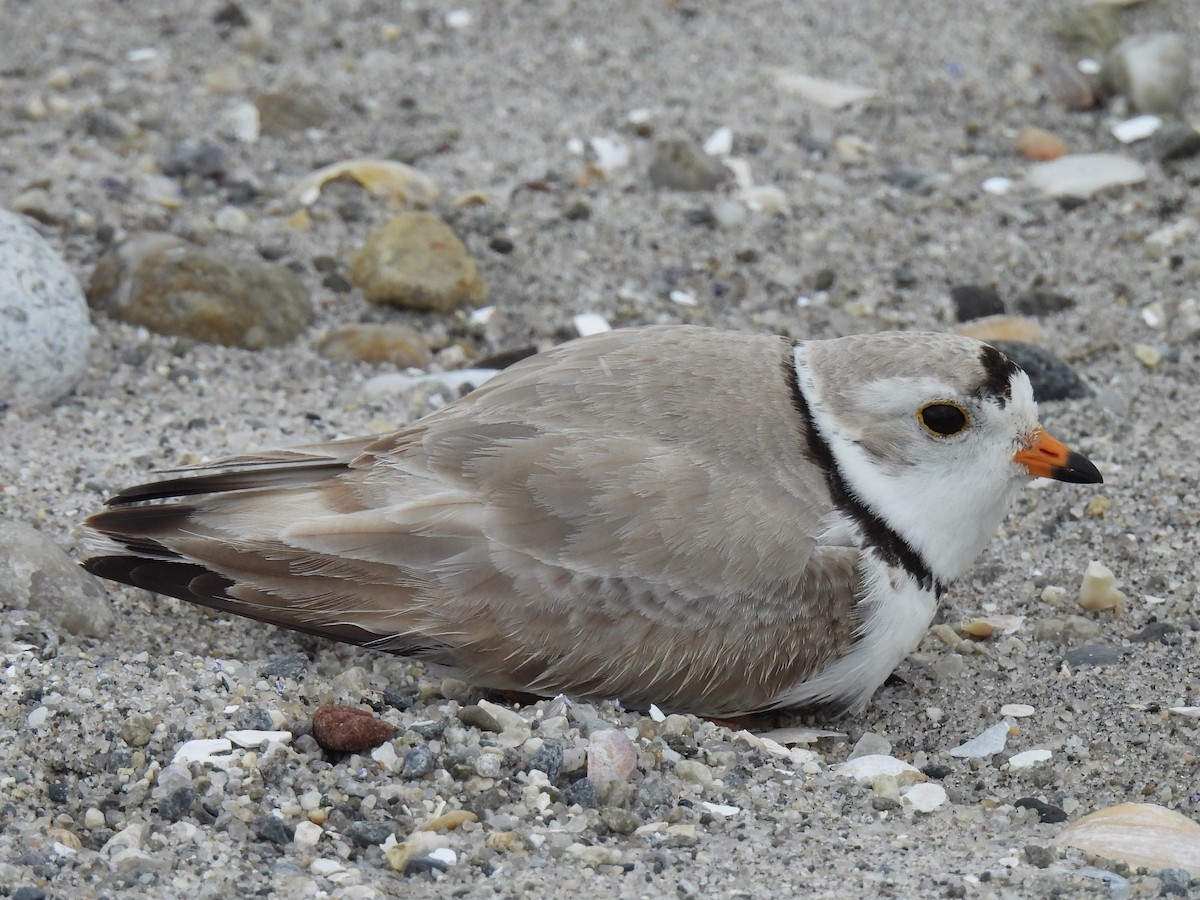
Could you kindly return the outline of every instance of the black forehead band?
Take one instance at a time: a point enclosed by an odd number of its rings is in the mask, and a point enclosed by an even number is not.
[[[1011,378],[1020,368],[996,348],[984,344],[980,351],[980,362],[986,376],[976,392],[979,396],[993,396],[1002,408],[1011,400],[1012,385]]]

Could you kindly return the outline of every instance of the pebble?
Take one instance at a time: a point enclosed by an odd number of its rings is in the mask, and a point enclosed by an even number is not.
[[[1090,611],[1122,611],[1126,603],[1126,596],[1116,588],[1116,578],[1112,570],[1095,560],[1089,562],[1084,574],[1078,596],[1078,603],[1081,607]]]
[[[1025,718],[1033,716],[1035,712],[1035,708],[1032,705],[1017,703],[1001,705],[1000,714],[1005,717],[1012,718]]]
[[[570,783],[563,793],[563,801],[567,806],[578,805],[583,808],[596,808],[600,805],[595,785],[590,778],[585,776]]]
[[[968,759],[989,757],[1004,750],[1011,727],[1007,721],[1002,721],[988,728],[977,736],[946,752],[951,756]]]
[[[1067,665],[1073,669],[1096,666],[1112,665],[1120,662],[1123,654],[1119,648],[1102,644],[1088,644],[1070,650],[1065,654],[1064,659]]]
[[[675,773],[684,781],[693,783],[705,788],[712,786],[714,778],[711,768],[704,764],[695,760],[682,759],[675,763]]]
[[[607,828],[615,833],[623,835],[631,835],[642,824],[637,817],[627,810],[616,807],[605,807],[600,810],[600,819]]]
[[[312,735],[322,749],[335,752],[359,752],[376,747],[395,736],[395,728],[370,712],[359,708],[341,705],[325,705],[317,709],[312,716]]]
[[[74,635],[103,638],[110,634],[115,623],[115,613],[98,580],[84,571],[49,537],[23,523],[0,519],[0,609],[32,609],[54,626]]]
[[[1026,372],[1030,379],[1037,402],[1086,398],[1092,396],[1093,391],[1071,368],[1067,363],[1049,350],[1029,343],[999,340],[993,340],[992,344]]]
[[[486,298],[486,289],[475,262],[460,239],[437,215],[424,212],[401,213],[368,235],[362,248],[353,258],[350,270],[350,280],[360,288],[369,302],[420,311],[448,313],[464,302],[479,303]]]
[[[1144,366],[1148,369],[1153,369],[1158,367],[1162,361],[1164,355],[1155,347],[1148,344],[1139,343],[1134,345],[1133,350],[1133,354],[1140,364]]]
[[[1073,64],[1060,60],[1053,60],[1040,65],[1039,70],[1049,95],[1060,106],[1071,111],[1081,111],[1094,108],[1098,103],[1098,98],[1094,87],[1089,79]]]
[[[68,394],[84,374],[92,331],[86,301],[73,271],[24,217],[0,208],[0,409],[6,406],[31,410],[41,408]]]
[[[266,663],[260,671],[260,675],[265,678],[299,678],[307,672],[311,661],[303,651],[273,658]]]
[[[1191,158],[1200,155],[1200,131],[1186,123],[1175,121],[1168,121],[1153,134],[1151,146],[1156,158],[1162,162],[1168,162]]]
[[[210,765],[216,768],[223,768],[231,762],[232,742],[227,739],[195,739],[187,741],[178,746],[172,760],[172,765],[187,766],[193,763],[201,763]]]
[[[267,814],[255,820],[252,826],[255,833],[264,840],[279,845],[289,844],[293,839],[293,830],[281,819],[274,815]]]
[[[326,125],[330,118],[330,112],[322,100],[314,94],[306,91],[295,92],[271,91],[256,96],[254,103],[258,113],[261,135],[282,138],[294,133]]]
[[[584,313],[573,316],[572,323],[577,333],[582,337],[608,332],[612,330],[608,321],[601,315],[594,313]]]
[[[990,315],[983,318],[968,321],[955,328],[955,333],[989,343],[1004,341],[1032,344],[1040,340],[1042,329],[1037,322],[1024,317],[1008,315]]]
[[[1018,131],[1016,138],[1016,146],[1019,153],[1027,159],[1035,161],[1049,161],[1067,155],[1069,151],[1064,141],[1052,133],[1040,128],[1032,127],[1024,127]]]
[[[1112,126],[1111,132],[1116,139],[1122,143],[1127,144],[1145,140],[1153,136],[1163,124],[1163,120],[1157,115],[1145,114],[1121,121]]]
[[[219,249],[201,247],[166,233],[138,233],[104,255],[94,270],[88,292],[89,304],[115,318],[160,333],[211,343],[253,349],[285,344],[305,330],[312,320],[313,310],[307,291],[300,279],[289,269],[254,256],[229,253]]]
[[[624,732],[616,729],[604,729],[590,733],[587,754],[587,775],[598,796],[603,797],[609,786],[615,782],[627,781],[636,769],[637,761],[637,749]]]
[[[539,748],[527,761],[526,769],[542,771],[551,783],[556,783],[562,771],[564,759],[564,746],[562,741],[554,738],[545,739]]]
[[[290,731],[258,730],[245,729],[228,731],[224,735],[236,746],[248,749],[260,748],[270,743],[289,743],[294,735]]]
[[[1167,32],[1154,32],[1133,35],[1124,39],[1114,46],[1106,59],[1101,76],[1102,82],[1112,91],[1126,97],[1134,112],[1178,114],[1191,89],[1190,78],[1191,55],[1182,34]]]
[[[968,284],[951,287],[950,294],[955,310],[957,321],[964,322],[989,316],[997,315],[1005,313],[1004,302],[994,287],[983,285],[972,285]]]
[[[228,156],[225,150],[219,145],[209,141],[192,138],[185,138],[173,147],[161,164],[163,174],[175,177],[194,175],[203,178],[213,178],[225,172],[228,162]]]
[[[1058,845],[1072,847],[1105,859],[1122,861],[1131,866],[1144,866],[1151,869],[1184,869],[1193,877],[1200,877],[1200,825],[1180,813],[1155,804],[1123,803],[1091,813],[1066,827],[1054,841]]]
[[[1031,186],[1048,196],[1057,198],[1068,197],[1085,199],[1111,187],[1139,184],[1148,177],[1147,171],[1141,162],[1118,154],[1068,154],[1052,161],[1035,164],[1025,178]]]
[[[401,776],[406,779],[416,779],[424,777],[434,770],[436,763],[434,755],[426,746],[420,745],[412,749],[405,755],[401,770]]]
[[[688,141],[680,139],[669,139],[658,142],[655,156],[649,168],[649,179],[654,186],[672,190],[698,192],[714,190],[728,179],[728,171],[722,163]]]
[[[1040,823],[1053,824],[1067,821],[1069,817],[1065,811],[1058,807],[1037,798],[1028,797],[1016,800],[1013,805],[1017,808],[1026,808],[1035,809]]]
[[[346,325],[332,329],[316,345],[321,355],[331,359],[347,359],[371,363],[389,363],[401,368],[427,368],[431,360],[431,354],[425,338],[419,331],[407,325],[366,323]]]
[[[1034,287],[1018,295],[1013,304],[1015,311],[1022,315],[1039,317],[1049,315],[1073,308],[1076,304],[1076,300],[1072,297],[1049,289]]]
[[[1053,847],[1030,842],[1025,845],[1024,854],[1026,861],[1031,865],[1043,869],[1048,867],[1058,860],[1059,855]]]

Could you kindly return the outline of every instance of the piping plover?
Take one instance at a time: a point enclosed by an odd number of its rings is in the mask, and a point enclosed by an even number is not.
[[[1028,376],[999,352],[974,340],[945,334],[887,333],[808,341],[679,326],[625,329],[574,341],[519,363],[454,403],[395,433],[225,459],[122,491],[86,523],[105,546],[84,563],[95,574],[280,626],[427,660],[481,686],[539,694],[565,693],[722,717],[790,706],[859,708],[926,633],[942,591],[964,573],[997,528],[1014,494],[1033,476],[1088,484],[1103,480],[1092,463],[1040,430]]]

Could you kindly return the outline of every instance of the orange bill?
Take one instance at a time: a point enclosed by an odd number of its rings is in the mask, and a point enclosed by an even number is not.
[[[1033,444],[1015,454],[1014,460],[1024,465],[1032,476],[1049,478],[1070,483],[1103,483],[1103,478],[1093,463],[1081,454],[1070,450],[1066,445],[1039,429]]]

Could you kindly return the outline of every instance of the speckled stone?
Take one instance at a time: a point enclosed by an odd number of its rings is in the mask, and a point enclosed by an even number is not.
[[[657,187],[683,191],[712,191],[726,180],[728,172],[719,160],[704,153],[702,149],[685,140],[679,139],[666,139],[658,144],[655,157],[649,169],[650,182]]]
[[[92,328],[83,292],[71,269],[24,217],[0,208],[0,410],[6,405],[33,410],[57,400],[71,391],[84,373]]]
[[[529,759],[527,765],[527,769],[536,769],[542,771],[553,784],[561,774],[564,758],[564,750],[563,743],[557,739],[547,739]]]
[[[361,251],[355,255],[350,268],[350,280],[361,288],[367,301],[408,309],[446,313],[465,302],[475,303],[486,299],[486,289],[475,262],[460,239],[437,215],[424,212],[402,213],[368,236]]]
[[[133,236],[105,255],[95,267],[88,290],[88,303],[115,318],[162,333],[205,342],[252,349],[286,344],[306,329],[314,316],[307,290],[297,276],[285,267],[256,258],[193,245],[167,233],[143,233]]]
[[[103,638],[110,634],[116,618],[99,580],[83,571],[52,539],[23,523],[0,520],[0,608],[34,610],[50,623],[72,634]]]

